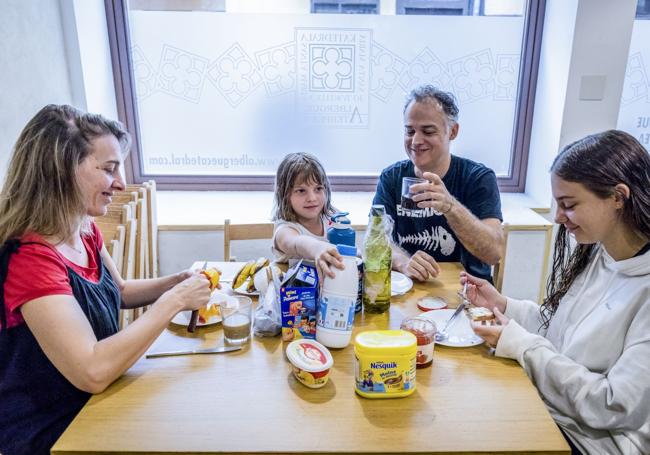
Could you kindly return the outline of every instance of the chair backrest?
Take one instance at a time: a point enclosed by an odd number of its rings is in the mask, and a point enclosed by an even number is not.
[[[493,278],[495,287],[500,293],[502,289],[505,269],[508,235],[510,231],[510,227],[507,222],[502,224],[504,240],[504,244],[501,261],[493,266]]]
[[[224,222],[224,262],[233,261],[236,259],[231,256],[231,241],[238,240],[272,239],[274,224],[269,222],[270,223],[242,224],[231,224],[230,220],[226,219]]]
[[[152,278],[158,277],[158,237],[157,214],[157,208],[156,185],[155,181],[151,180],[140,184],[128,184],[126,190],[136,192],[143,201],[139,220],[141,223],[141,235],[147,239],[140,239],[140,245],[145,249],[143,258],[144,262],[141,266],[147,277]]]

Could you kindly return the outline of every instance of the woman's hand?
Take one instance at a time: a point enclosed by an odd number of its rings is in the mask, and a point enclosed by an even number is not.
[[[433,257],[426,253],[420,250],[418,250],[403,264],[399,271],[409,277],[421,281],[425,281],[432,277],[437,277],[440,272],[440,267]]]
[[[326,276],[334,279],[335,275],[333,267],[343,270],[344,268],[343,259],[336,247],[323,241],[323,248],[319,254],[315,258],[315,262],[320,276]]]
[[[509,324],[509,318],[503,315],[499,309],[496,306],[493,311],[496,319],[489,321],[471,321],[470,324],[475,333],[479,336],[484,339],[487,344],[492,347],[496,347],[500,338],[502,332],[505,325]]]
[[[502,313],[505,313],[507,302],[506,298],[495,289],[493,285],[486,280],[475,277],[465,272],[460,272],[460,281],[463,286],[467,282],[467,298],[472,305],[486,308],[492,311],[496,308]]]
[[[189,310],[196,310],[207,305],[211,295],[209,281],[205,275],[197,273],[190,272],[188,277],[165,293],[163,297],[173,302],[178,307],[178,311]]]

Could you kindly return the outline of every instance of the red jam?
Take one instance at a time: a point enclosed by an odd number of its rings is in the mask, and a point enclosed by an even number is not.
[[[417,345],[416,368],[425,368],[431,365],[433,361],[433,354],[435,342],[436,327],[433,321],[413,317],[403,320],[400,328],[411,333],[417,337]]]

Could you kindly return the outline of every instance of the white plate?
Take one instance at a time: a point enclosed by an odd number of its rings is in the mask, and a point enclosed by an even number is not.
[[[397,296],[402,295],[409,291],[413,286],[413,282],[410,278],[399,272],[391,271],[391,296]]]
[[[444,341],[436,341],[436,344],[453,347],[469,347],[482,344],[485,341],[474,333],[466,316],[463,310],[457,317],[457,319],[448,331],[450,336]],[[433,321],[436,325],[438,331],[442,330],[449,319],[453,314],[456,309],[441,309],[424,312],[417,317],[419,318],[428,319]]]
[[[235,301],[237,300],[220,290],[214,290],[211,295],[209,302],[211,304],[215,304],[219,305],[221,301],[231,299]],[[183,311],[178,313],[172,320],[171,322],[175,324],[187,326],[189,324],[191,316],[191,311]],[[212,325],[218,323],[222,321],[222,315],[216,315],[209,318],[205,323],[201,323],[197,321],[197,327]]]
[[[242,288],[238,288],[240,289],[234,289],[233,292],[235,294],[246,296],[258,296],[260,295],[258,291],[249,292]]]
[[[252,292],[247,292],[243,286],[237,289],[232,289],[232,283],[228,282],[221,282],[221,292],[223,293],[227,293],[230,291],[234,294],[238,295],[251,296],[259,296],[259,292],[256,290]]]
[[[181,311],[170,321],[173,323],[179,325],[188,326],[190,319],[191,315],[191,311]],[[221,315],[217,315],[211,317],[204,323],[197,322],[196,326],[199,327],[211,325],[218,323],[222,321]]]

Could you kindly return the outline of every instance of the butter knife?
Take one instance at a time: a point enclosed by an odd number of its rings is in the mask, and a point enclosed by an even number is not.
[[[146,354],[146,358],[155,358],[173,356],[192,355],[209,354],[213,354],[222,353],[240,350],[242,346],[223,346],[225,347],[207,348],[203,349],[187,350],[173,351],[150,353]]]

